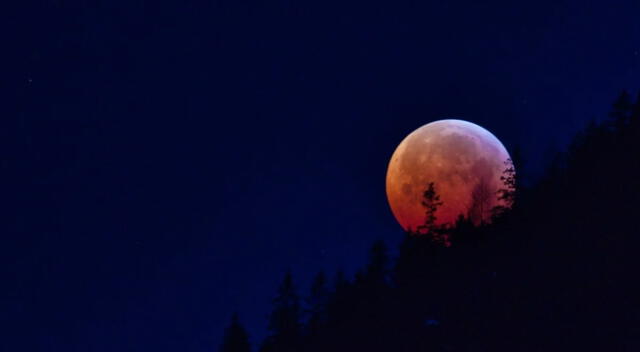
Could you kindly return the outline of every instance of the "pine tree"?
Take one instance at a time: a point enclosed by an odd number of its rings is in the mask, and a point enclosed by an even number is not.
[[[627,125],[630,119],[633,107],[631,95],[625,90],[620,95],[614,102],[612,106],[612,110],[609,115],[616,130],[620,131]]]
[[[511,208],[515,202],[516,192],[516,177],[514,165],[512,159],[508,159],[504,162],[506,167],[500,179],[503,183],[503,188],[499,189],[498,192],[499,196],[498,199],[504,201],[506,207]]]
[[[225,331],[222,345],[220,347],[220,352],[251,352],[251,347],[248,335],[244,327],[240,324],[238,315],[236,312],[232,317],[231,323],[226,329]]]
[[[309,296],[307,300],[309,318],[307,325],[308,334],[314,336],[320,328],[326,321],[327,306],[330,293],[327,286],[327,280],[326,276],[323,272],[319,272],[314,279],[312,283]]]
[[[637,120],[640,119],[640,90],[637,95],[635,103],[633,105],[632,110],[631,117],[633,120]]]
[[[386,283],[388,272],[389,260],[385,243],[381,240],[374,243],[371,249],[369,262],[366,269],[365,276],[365,280],[371,284],[376,286],[380,286]]]
[[[640,91],[639,91],[635,102],[631,110],[630,123],[630,125],[633,135],[632,137],[635,141],[640,134]]]
[[[300,307],[299,298],[296,293],[291,273],[287,273],[279,287],[277,296],[274,300],[274,309],[270,316],[268,329],[270,334],[265,340],[261,348],[261,352],[291,352],[298,351],[300,347],[302,326],[300,320]]]
[[[503,171],[503,173],[500,179],[503,185],[497,192],[497,200],[503,203],[495,206],[491,210],[494,218],[502,216],[509,209],[513,208],[516,198],[516,186],[517,182],[514,164],[511,157],[504,162],[506,168]]]
[[[486,179],[481,178],[472,191],[472,202],[469,211],[469,218],[473,221],[475,225],[484,225],[485,223],[487,213],[491,210],[490,206],[492,202],[493,194]]]
[[[431,236],[435,240],[439,240],[439,228],[436,223],[437,218],[436,213],[438,209],[443,203],[440,199],[440,197],[437,193],[435,187],[434,182],[429,182],[427,188],[423,193],[423,198],[421,203],[425,209],[425,219],[424,224],[418,227],[418,231],[423,230],[425,234]]]

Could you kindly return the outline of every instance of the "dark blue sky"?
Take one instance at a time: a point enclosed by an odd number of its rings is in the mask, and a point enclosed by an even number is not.
[[[384,180],[388,158],[405,135],[424,123],[447,117],[466,119],[489,129],[510,149],[521,145],[533,175],[540,171],[549,147],[561,148],[590,119],[604,117],[610,103],[622,89],[637,90],[640,83],[640,1],[586,3],[582,1],[451,1],[369,2],[217,1],[162,3],[138,0],[94,2],[43,1],[30,8],[15,8],[2,26],[5,34],[3,86],[7,89],[1,130],[2,155],[3,241],[1,248],[3,287],[0,304],[7,350],[42,351],[214,351],[232,311],[239,311],[255,342],[263,335],[270,301],[284,272],[290,268],[302,291],[317,270],[354,272],[363,265],[370,243],[380,238],[395,246],[403,235],[385,203]]]

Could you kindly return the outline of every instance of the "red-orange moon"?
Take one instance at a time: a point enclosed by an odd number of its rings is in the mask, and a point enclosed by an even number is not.
[[[386,191],[389,204],[396,219],[405,230],[415,230],[425,222],[425,209],[422,204],[423,194],[430,182],[434,182],[435,189],[443,203],[436,213],[438,225],[453,224],[460,214],[467,215],[472,203],[472,193],[481,181],[491,195],[488,209],[501,203],[497,198],[497,190],[503,187],[501,177],[505,168],[505,163],[510,157],[504,146],[492,133],[477,125],[463,120],[448,119],[433,122],[420,127],[408,135],[396,148],[389,163],[386,178]]]

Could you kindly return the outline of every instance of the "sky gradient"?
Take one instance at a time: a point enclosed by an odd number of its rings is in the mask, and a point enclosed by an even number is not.
[[[591,119],[604,117],[612,100],[624,89],[637,90],[640,79],[640,3],[636,1],[590,4],[580,1],[511,2],[507,1],[352,2],[334,1],[304,4],[285,1],[212,1],[169,3],[137,0],[71,5],[56,1],[15,5],[3,25],[7,38],[4,85],[7,91],[1,130],[3,219],[2,272],[6,284],[0,303],[5,321],[8,350],[43,351],[119,351],[123,350],[210,351],[216,348],[233,311],[238,311],[256,342],[264,335],[269,304],[280,278],[290,269],[302,291],[317,270],[353,272],[363,265],[371,242],[382,238],[394,247],[403,235],[388,207],[385,195],[385,171],[392,152],[406,135],[423,124],[446,117],[472,121],[492,131],[510,151],[516,146],[523,148],[529,175],[538,175],[550,150],[561,148]]]

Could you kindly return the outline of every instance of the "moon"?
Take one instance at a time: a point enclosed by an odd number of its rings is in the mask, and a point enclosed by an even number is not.
[[[435,189],[443,203],[436,212],[436,225],[453,225],[460,214],[475,222],[490,222],[490,209],[497,205],[504,205],[504,201],[498,200],[496,192],[503,187],[502,176],[510,156],[501,142],[489,131],[473,123],[455,119],[445,119],[426,124],[407,135],[394,151],[388,166],[386,178],[386,191],[389,204],[393,214],[405,231],[415,230],[425,222],[425,209],[422,204],[423,194],[430,182],[434,183]],[[485,204],[478,212],[477,201],[478,189],[485,192]]]

